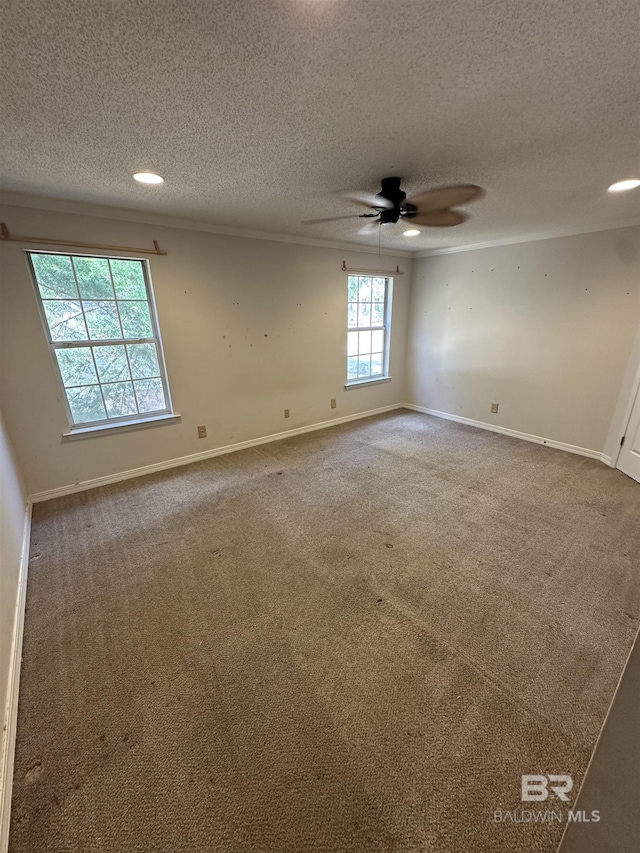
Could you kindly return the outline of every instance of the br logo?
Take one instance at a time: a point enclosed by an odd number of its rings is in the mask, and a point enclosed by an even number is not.
[[[545,801],[550,797],[556,797],[565,802],[569,801],[568,793],[573,789],[573,781],[570,775],[561,775],[550,774],[546,775],[522,775],[521,780],[521,801]]]

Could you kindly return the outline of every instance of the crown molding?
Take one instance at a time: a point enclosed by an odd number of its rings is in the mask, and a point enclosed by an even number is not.
[[[519,235],[465,245],[423,250],[413,253],[413,258],[421,258],[476,250],[544,240],[578,235],[640,226],[640,216],[631,219],[621,220],[613,223],[561,229],[550,231]]]
[[[0,204],[11,206],[58,212],[181,229],[238,237],[372,254],[380,254],[377,247],[342,241],[335,241],[224,226],[212,223],[117,207],[97,205],[92,203],[6,191],[0,195]],[[421,258],[464,252],[577,235],[640,226],[640,216],[607,224],[567,228],[509,236],[486,241],[455,246],[412,251],[396,249],[382,250],[386,257]]]
[[[58,212],[165,227],[219,234],[221,235],[287,243],[379,255],[379,251],[376,247],[354,243],[310,238],[224,226],[206,222],[127,209],[49,197],[29,195],[5,190],[0,196],[0,204],[10,206]],[[389,249],[381,251],[384,256],[391,257],[414,258],[415,252],[404,250]]]

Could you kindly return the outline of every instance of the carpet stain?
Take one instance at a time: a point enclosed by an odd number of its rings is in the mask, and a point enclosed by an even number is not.
[[[34,760],[24,775],[24,780],[25,784],[30,785],[36,783],[39,779],[42,773],[42,764],[40,760]]]

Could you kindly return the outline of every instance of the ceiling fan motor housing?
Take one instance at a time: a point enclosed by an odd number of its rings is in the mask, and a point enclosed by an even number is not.
[[[377,194],[385,199],[392,202],[395,206],[399,207],[406,198],[406,193],[400,189],[401,178],[397,177],[388,177],[381,180],[381,191]]]
[[[379,215],[379,221],[381,224],[390,223],[396,223],[400,216],[400,209],[396,207],[393,208],[382,210]]]
[[[398,222],[401,214],[409,218],[416,215],[417,209],[414,205],[409,204],[405,204],[406,194],[400,187],[401,178],[397,177],[388,177],[381,180],[381,191],[376,195],[393,203],[393,208],[382,210],[379,215],[379,220],[381,224]]]

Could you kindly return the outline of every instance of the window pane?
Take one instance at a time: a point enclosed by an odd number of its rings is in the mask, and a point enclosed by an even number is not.
[[[117,299],[140,300],[146,300],[147,297],[144,278],[141,261],[136,261],[116,259],[111,259],[110,263]]]
[[[137,413],[137,409],[132,382],[119,382],[103,385],[102,390],[107,408],[107,416],[110,418],[121,417]]]
[[[358,361],[357,357],[349,357],[347,361],[347,376],[348,380],[357,379],[358,375]]]
[[[31,257],[40,293],[43,299],[78,299],[78,294],[70,256],[60,255],[34,254]]]
[[[72,414],[74,423],[78,424],[90,422],[98,420],[104,420],[106,417],[105,409],[98,385],[89,385],[91,386],[76,388],[71,388],[66,391],[67,397]]]
[[[134,383],[139,410],[145,413],[167,409],[161,380],[160,378],[151,379],[139,380]]]
[[[377,302],[384,302],[385,294],[385,278],[374,278],[372,286],[372,301]]]
[[[160,372],[155,345],[150,343],[128,345],[127,349],[131,368],[132,375],[134,379],[142,379],[159,376]]]
[[[367,354],[371,352],[371,334],[370,330],[365,332],[359,332],[358,335],[359,335],[358,350],[359,354]]]
[[[56,349],[56,355],[65,388],[66,387],[77,385],[89,385],[97,382],[97,378],[90,347],[81,348],[70,348]]]
[[[377,375],[382,374],[383,370],[383,353],[374,353],[371,357],[371,375]]]
[[[80,303],[75,301],[52,300],[43,300],[43,306],[50,332],[52,341],[66,341],[87,340],[88,337]]]
[[[360,302],[364,302],[371,301],[371,277],[360,277],[359,282],[359,290],[358,299]]]
[[[360,378],[365,377],[370,375],[370,356],[360,356],[358,360],[358,377]]]
[[[358,299],[358,276],[348,276],[348,300],[351,302],[356,302]]]
[[[351,328],[357,327],[358,323],[357,304],[349,304],[348,309],[348,326]]]
[[[376,352],[380,352],[384,351],[384,330],[372,331],[371,344],[371,351]]]
[[[96,364],[97,365],[99,378],[101,382],[115,382],[121,380],[130,380],[130,375],[124,345],[115,345],[113,346],[101,346],[93,348]]]
[[[358,326],[371,326],[371,305],[367,303],[362,303],[358,305]]]
[[[146,302],[123,301],[119,301],[118,306],[123,329],[125,337],[132,338],[144,338],[153,336],[151,320],[147,304]]]
[[[75,257],[73,261],[81,297],[85,299],[115,299],[111,283],[108,260],[103,258]]]
[[[384,325],[384,308],[383,304],[375,304],[372,306],[371,321],[370,325],[375,326],[380,326]]]
[[[122,338],[122,332],[121,330],[115,301],[83,301],[83,305],[90,338],[94,340],[107,339]]]
[[[348,332],[348,355],[357,355],[358,351],[358,332]]]

